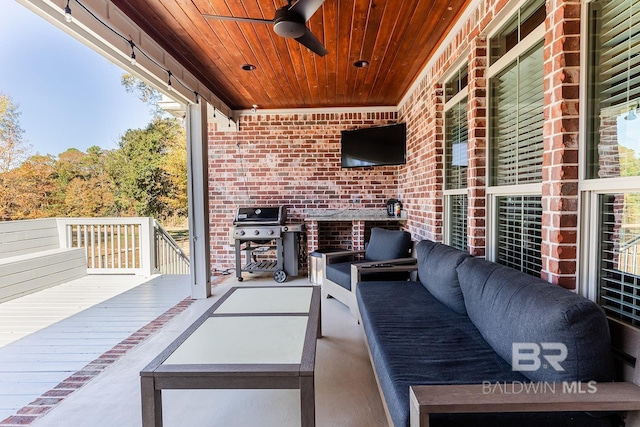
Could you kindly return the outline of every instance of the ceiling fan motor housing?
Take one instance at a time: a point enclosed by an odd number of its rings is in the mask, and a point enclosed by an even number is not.
[[[288,10],[288,6],[277,10],[273,21],[274,23],[274,32],[284,38],[298,38],[305,34],[306,30],[305,21],[303,17],[295,13]]]

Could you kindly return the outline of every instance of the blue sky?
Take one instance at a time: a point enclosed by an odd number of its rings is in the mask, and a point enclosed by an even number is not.
[[[120,137],[129,129],[144,128],[151,120],[150,108],[124,89],[119,83],[123,70],[14,0],[0,0],[0,92],[10,96],[21,114],[19,121],[28,144],[32,146],[32,153],[57,155],[72,147],[84,151],[93,144],[106,149],[115,148]]]

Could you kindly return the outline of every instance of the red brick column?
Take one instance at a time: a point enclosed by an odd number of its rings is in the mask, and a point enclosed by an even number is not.
[[[578,194],[578,156],[580,57],[580,16],[581,6],[579,0],[547,0],[546,34],[544,52],[544,111],[545,115],[542,202],[543,209],[542,228],[542,278],[570,289],[576,288]]]
[[[487,59],[486,39],[482,37],[476,37],[471,40],[469,57],[468,114],[468,210],[468,248],[470,253],[475,256],[484,256],[486,240],[486,193],[487,109],[486,103],[487,97],[486,77]]]

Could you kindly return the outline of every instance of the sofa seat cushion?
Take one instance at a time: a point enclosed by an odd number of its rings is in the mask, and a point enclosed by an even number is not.
[[[418,260],[418,272],[419,280],[428,291],[441,302],[459,314],[466,314],[466,309],[464,299],[458,280],[456,268],[459,264],[471,255],[450,246],[428,240],[422,240],[416,246],[416,256]]]
[[[612,368],[611,347],[608,325],[604,312],[598,305],[573,292],[508,267],[478,258],[467,258],[457,269],[469,317],[492,348],[506,360],[512,361],[514,343],[540,346],[544,343],[559,343],[566,346],[567,357],[560,362],[560,369],[554,368],[552,363],[545,363],[536,368],[535,363],[530,367],[517,367],[532,381],[610,381],[614,379]],[[562,349],[547,349],[553,355],[561,357]]]
[[[489,346],[467,316],[455,313],[435,298],[418,282],[388,282],[362,282],[358,284],[357,299],[364,329],[379,384],[395,427],[409,426],[409,389],[410,385],[457,384],[480,384],[486,381],[519,384],[530,380],[516,371]],[[433,414],[430,418],[430,425],[434,427],[536,427],[540,426],[559,427],[576,427],[613,426],[616,418],[606,413],[601,417],[581,412],[572,413],[510,413],[488,414]]]
[[[345,262],[335,263],[327,265],[326,270],[327,279],[343,287],[348,290],[351,290],[351,264],[371,264],[371,261],[353,262],[349,261]],[[361,280],[365,281],[374,280],[407,280],[409,275],[405,272],[381,272],[373,273],[363,270],[361,273]]]
[[[467,316],[455,313],[436,299],[418,282],[362,282],[358,284],[357,299],[365,333],[380,386],[395,426],[408,426],[409,404],[409,386],[424,384],[469,384],[487,381],[527,381],[526,377],[511,370],[511,366],[492,350]]]

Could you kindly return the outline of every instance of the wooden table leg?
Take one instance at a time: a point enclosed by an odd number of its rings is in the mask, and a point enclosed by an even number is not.
[[[162,427],[163,423],[162,416],[162,399],[161,390],[156,390],[153,376],[141,376],[141,389],[142,411],[142,427]]]
[[[314,376],[302,376],[299,381],[300,385],[301,411],[301,427],[315,427],[315,399],[314,380]]]

